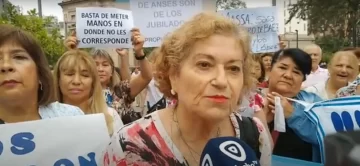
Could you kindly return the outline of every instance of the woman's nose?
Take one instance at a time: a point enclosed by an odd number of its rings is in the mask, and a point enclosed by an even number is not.
[[[0,69],[1,73],[14,72],[15,70],[15,69],[11,62],[9,62],[3,61],[5,62],[0,62]]]

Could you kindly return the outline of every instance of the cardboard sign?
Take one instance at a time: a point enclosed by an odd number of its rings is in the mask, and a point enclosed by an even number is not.
[[[324,161],[324,140],[325,136],[339,132],[346,131],[352,131],[360,129],[360,96],[350,96],[352,97],[347,97],[334,99],[315,103],[309,107],[305,110],[307,114],[317,126],[317,135],[320,147],[322,158],[323,163]]]
[[[79,42],[79,48],[90,48],[94,47],[111,48],[132,48],[131,35],[130,31],[133,27],[133,21],[132,12],[130,11],[114,8],[88,7],[90,8],[76,8],[76,32]]]
[[[6,124],[0,125],[0,165],[3,166],[95,166],[99,165],[101,156],[103,151],[110,141],[105,119],[103,114],[98,114],[94,115],[85,115],[81,116],[65,117],[18,123]]]
[[[139,28],[145,37],[144,47],[157,47],[161,45],[162,38],[167,34],[182,25],[184,22],[202,11],[203,0],[173,0],[169,1],[159,0],[130,0],[130,8],[133,13],[135,26]]]
[[[259,8],[255,8],[239,9],[227,10],[217,11],[222,15],[232,19],[240,26],[247,28],[249,33],[252,35],[252,42],[251,44],[253,53],[259,53],[274,52],[280,50],[279,44],[279,40],[278,36],[279,30],[279,25],[277,16],[276,7],[263,7]]]

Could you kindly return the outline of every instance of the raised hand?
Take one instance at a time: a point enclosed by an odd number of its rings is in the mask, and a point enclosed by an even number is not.
[[[145,39],[141,34],[139,29],[138,28],[134,28],[130,31],[132,32],[131,39],[132,43],[134,47],[134,51],[136,56],[141,57],[141,56],[145,56],[143,49],[143,47]]]
[[[76,30],[72,31],[71,35],[66,38],[64,42],[64,47],[65,45],[66,49],[70,50],[78,48],[77,47],[79,42],[78,41],[76,35],[76,31],[74,31]]]
[[[128,50],[123,48],[117,48],[116,51],[119,56],[124,57],[122,56],[127,56],[128,54]]]

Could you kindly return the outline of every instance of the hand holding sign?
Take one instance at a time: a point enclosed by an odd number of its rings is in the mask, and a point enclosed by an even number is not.
[[[79,42],[78,41],[76,35],[76,31],[72,31],[71,35],[66,38],[64,42],[64,45],[68,51],[69,50],[76,49],[78,45]]]
[[[145,39],[141,34],[139,29],[138,28],[134,28],[130,31],[132,32],[131,36],[131,40],[134,47],[135,56],[140,57],[145,56],[143,49],[143,47]]]

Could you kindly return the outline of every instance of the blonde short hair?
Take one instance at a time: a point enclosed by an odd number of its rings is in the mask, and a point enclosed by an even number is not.
[[[329,63],[328,68],[331,70],[332,65],[334,62],[335,61],[339,58],[345,56],[349,57],[350,63],[350,65],[354,68],[355,72],[354,77],[356,77],[358,75],[359,71],[358,59],[354,52],[350,51],[339,51],[335,53],[331,58]]]
[[[119,74],[116,72],[115,71],[115,65],[113,60],[109,53],[105,50],[101,49],[94,49],[90,51],[90,55],[94,58],[98,57],[105,58],[109,63],[111,67],[112,72],[112,76],[111,76],[109,85],[106,85],[112,90],[114,90],[115,86],[119,84],[121,79]]]
[[[62,93],[60,89],[59,84],[61,72],[63,72],[75,70],[75,68],[79,68],[81,64],[85,65],[91,75],[92,80],[92,84],[90,93],[89,104],[90,112],[84,112],[87,114],[91,114],[104,113],[109,133],[112,134],[113,130],[113,117],[109,114],[108,109],[103,92],[102,91],[100,80],[96,69],[96,65],[93,59],[89,56],[87,52],[79,50],[71,50],[64,53],[60,58],[54,68],[55,90],[57,99],[59,102],[63,102],[63,98]]]
[[[245,29],[241,28],[231,20],[225,17],[215,13],[200,13],[192,18],[192,19],[186,22],[179,28],[165,37],[157,55],[155,63],[156,69],[156,73],[155,78],[159,85],[159,89],[167,98],[177,99],[176,95],[171,94],[171,87],[169,75],[177,74],[180,70],[180,65],[182,61],[188,57],[189,53],[193,47],[192,46],[197,42],[208,38],[215,34],[226,35],[236,38],[239,44],[243,48],[244,62],[243,70],[244,72],[244,85],[243,90],[247,91],[251,86],[252,82],[249,66],[251,62],[251,58],[250,42],[250,38],[248,33]]]

